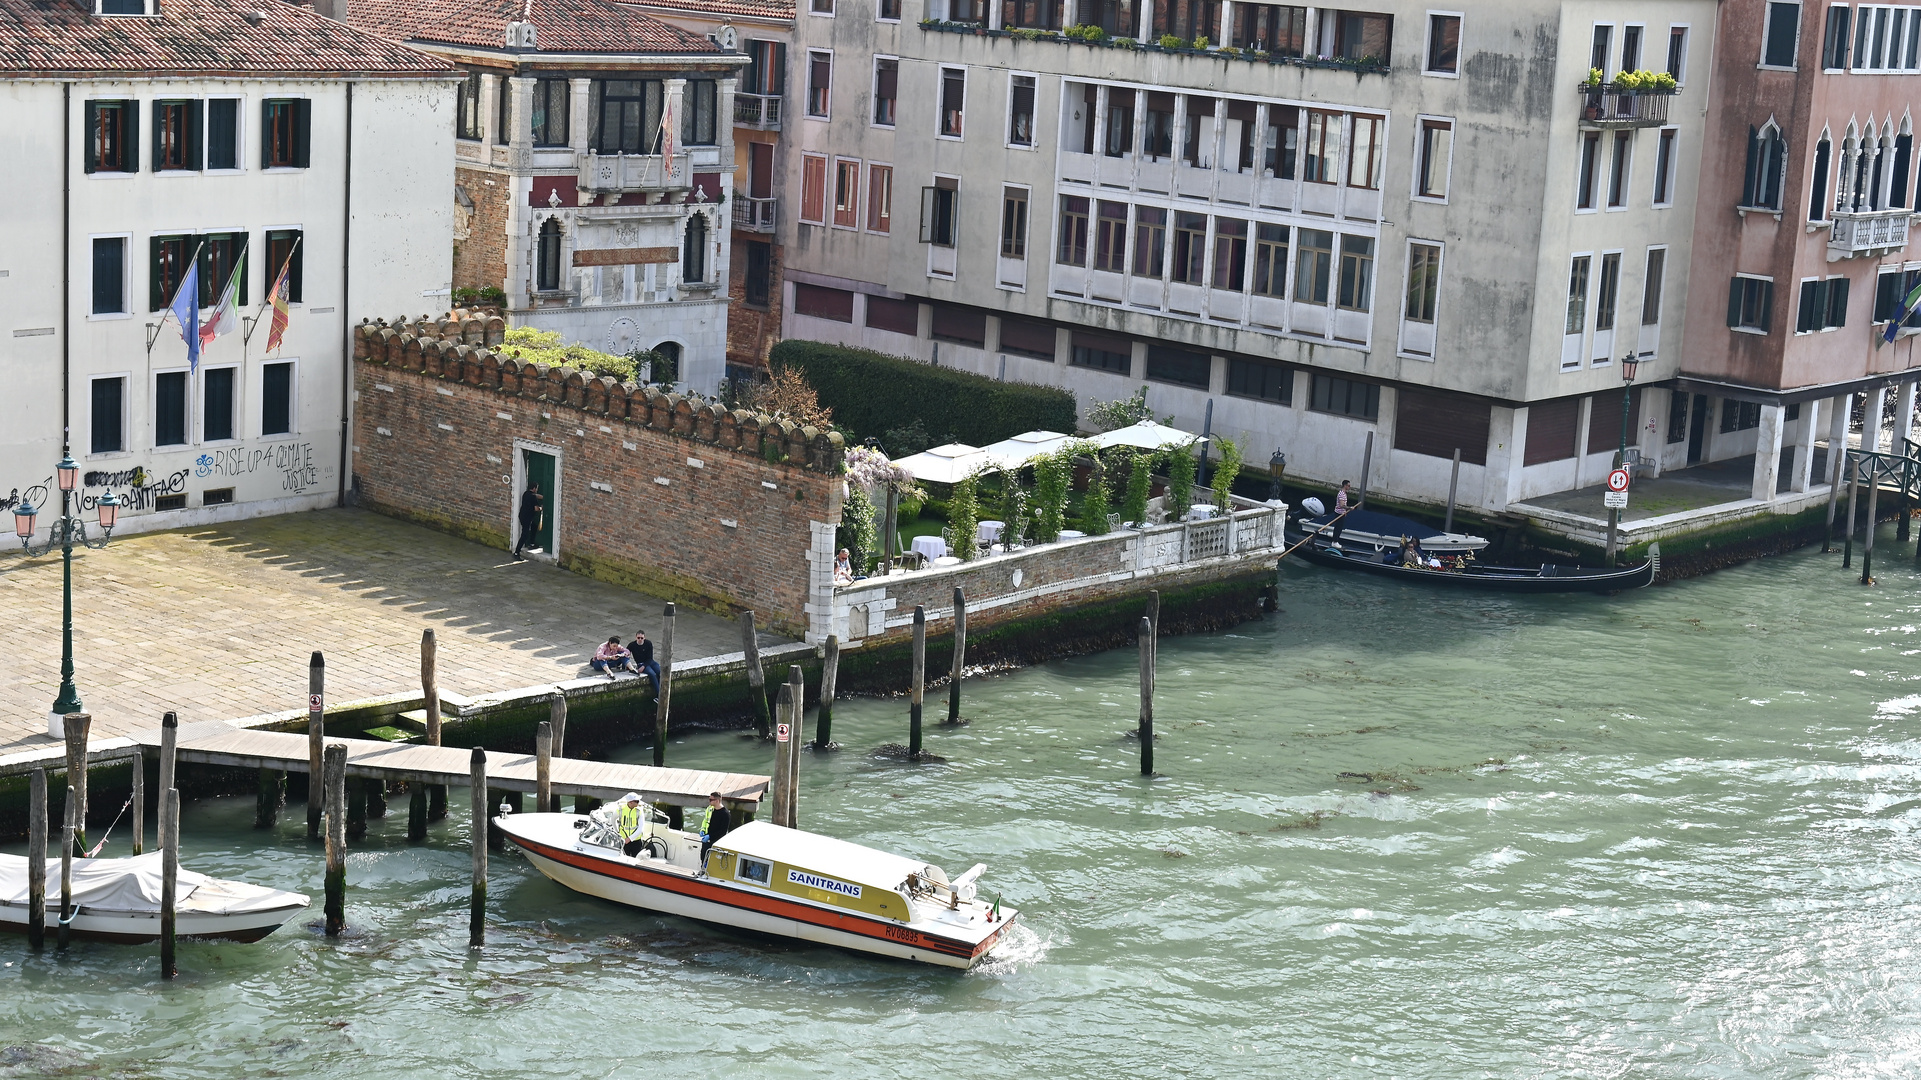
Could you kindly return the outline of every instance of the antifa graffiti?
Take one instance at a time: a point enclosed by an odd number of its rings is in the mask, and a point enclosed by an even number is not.
[[[202,477],[214,476],[237,477],[264,471],[278,472],[283,493],[300,494],[319,483],[319,470],[315,462],[311,443],[282,443],[258,449],[233,448],[200,455],[196,460],[195,475]]]
[[[191,470],[182,468],[163,479],[142,467],[111,473],[95,471],[84,474],[77,507],[82,512],[96,510],[106,491],[116,489],[124,510],[152,510],[159,496],[184,492]],[[0,501],[0,512],[12,511],[24,503],[38,510],[57,516],[57,504],[51,499],[55,491],[52,476],[24,491],[16,488]],[[88,491],[94,488],[104,489],[99,491]]]

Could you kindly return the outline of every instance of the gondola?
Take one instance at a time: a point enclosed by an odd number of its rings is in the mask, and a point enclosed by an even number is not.
[[[1336,541],[1334,515],[1322,514],[1289,524],[1290,551],[1311,563],[1430,584],[1517,593],[1611,593],[1650,585],[1660,568],[1659,544],[1650,546],[1649,558],[1637,566],[1625,568],[1595,568],[1546,564],[1536,568],[1485,565],[1472,561],[1472,552],[1487,546],[1483,538],[1441,532],[1408,519],[1371,511],[1353,511],[1342,521],[1362,524],[1363,528],[1342,527]],[[1443,567],[1403,565],[1398,556],[1403,535],[1418,543],[1422,551],[1443,561]]]

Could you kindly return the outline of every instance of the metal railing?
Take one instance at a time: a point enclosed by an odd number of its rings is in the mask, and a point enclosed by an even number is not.
[[[782,101],[781,97],[736,93],[734,123],[738,126],[744,126],[766,130],[778,130],[781,125]]]
[[[777,217],[776,200],[769,198],[751,198],[735,194],[733,198],[732,220],[734,229],[754,232],[771,233],[775,231]]]
[[[1903,248],[1907,243],[1912,210],[1904,208],[1866,211],[1834,211],[1828,246],[1830,251],[1844,256]]]
[[[1674,91],[1627,90],[1617,88],[1612,84],[1601,85],[1581,84],[1580,91],[1583,97],[1581,124],[1592,127],[1629,128],[1661,126],[1668,122],[1670,102],[1675,95]]]

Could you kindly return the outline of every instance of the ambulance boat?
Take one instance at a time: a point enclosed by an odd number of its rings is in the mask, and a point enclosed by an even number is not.
[[[986,866],[978,865],[951,881],[940,867],[828,837],[757,821],[739,826],[712,845],[703,868],[698,834],[670,828],[664,815],[649,807],[642,816],[646,847],[632,857],[624,856],[612,805],[587,815],[544,813],[502,815],[494,822],[544,875],[570,889],[631,906],[746,930],[963,969],[971,968],[991,950],[1019,913],[977,899],[976,882]]]

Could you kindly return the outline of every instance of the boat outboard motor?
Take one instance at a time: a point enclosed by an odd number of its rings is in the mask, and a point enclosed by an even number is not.
[[[1318,517],[1326,513],[1325,505],[1318,498],[1310,496],[1302,500],[1301,506],[1311,517]]]

